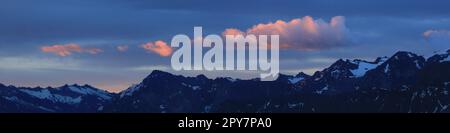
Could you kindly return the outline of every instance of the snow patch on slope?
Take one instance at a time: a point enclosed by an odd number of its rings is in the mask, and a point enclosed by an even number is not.
[[[356,77],[360,77],[364,76],[367,71],[374,69],[378,66],[386,61],[386,59],[383,59],[375,63],[367,62],[366,61],[354,60],[353,63],[358,65],[358,68],[356,69],[350,70],[352,74]]]
[[[133,85],[126,90],[120,93],[120,98],[123,98],[125,96],[130,96],[135,92],[139,90],[142,86],[142,83]]]
[[[387,64],[384,71],[386,73],[388,73],[389,69],[389,64]]]
[[[328,85],[325,86],[325,87],[320,90],[317,90],[316,92],[317,94],[321,94],[325,91],[328,91]]]
[[[450,61],[450,55],[448,55],[447,58],[444,59],[440,62],[443,62]]]
[[[305,78],[301,77],[295,77],[293,78],[288,79],[291,84],[293,84],[297,83]]]
[[[53,94],[47,89],[38,90],[34,90],[20,89],[20,91],[21,91],[39,99],[48,100],[52,101],[53,102],[65,103],[70,104],[77,104],[81,102],[82,100],[81,96],[80,96],[76,98],[71,97],[67,96],[63,96],[58,94]]]

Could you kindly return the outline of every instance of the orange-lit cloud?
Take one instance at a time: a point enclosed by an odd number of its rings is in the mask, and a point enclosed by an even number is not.
[[[124,52],[128,50],[128,46],[126,45],[120,45],[122,46],[117,46],[117,50],[121,52]]]
[[[68,56],[75,52],[76,53],[81,53],[86,52],[92,54],[97,54],[101,52],[103,52],[104,51],[98,48],[83,48],[78,45],[78,44],[71,43],[69,44],[64,44],[60,45],[58,44],[50,46],[44,46],[40,48],[42,52],[51,53],[53,53],[63,57],[66,56]]]
[[[159,40],[155,42],[149,42],[140,46],[143,46],[141,47],[149,51],[159,54],[161,56],[170,56],[172,53],[172,48],[169,46],[168,46],[166,42]]]
[[[343,46],[351,43],[349,36],[349,31],[345,25],[345,19],[343,16],[339,16],[333,17],[329,23],[326,22],[321,19],[314,20],[311,16],[304,16],[306,17],[294,19],[290,21],[286,22],[282,20],[278,20],[274,23],[258,24],[248,29],[244,32],[236,29],[227,29],[221,34],[226,35],[246,34],[265,35],[280,35],[280,48],[301,50],[308,51],[327,49],[335,47]]]

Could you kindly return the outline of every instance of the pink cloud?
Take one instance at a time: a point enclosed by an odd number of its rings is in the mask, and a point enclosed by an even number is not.
[[[155,42],[149,42],[140,46],[143,46],[141,47],[149,51],[159,54],[161,56],[170,56],[172,53],[172,48],[169,46],[168,46],[166,42],[159,40]]]
[[[85,49],[83,50],[91,54],[97,54],[103,52],[103,50],[98,48],[87,48],[89,49]]]
[[[426,41],[426,46],[429,48],[426,48],[433,51],[431,52],[438,52],[443,50],[447,50],[449,47],[448,42],[450,42],[450,31],[446,29],[430,29],[432,30],[428,30],[422,33],[423,36]]]
[[[226,29],[222,34],[223,36],[228,35],[245,35],[245,33],[237,29],[233,28],[228,28],[230,29]]]
[[[126,45],[120,45],[122,46],[117,46],[117,50],[121,52],[124,52],[128,50],[128,46]]]
[[[226,35],[247,34],[252,34],[259,35],[263,34],[268,35],[280,35],[280,48],[301,50],[306,51],[310,51],[326,49],[343,46],[351,43],[351,39],[349,37],[349,31],[345,25],[345,19],[343,16],[339,16],[333,17],[329,23],[326,22],[321,19],[314,20],[311,16],[304,16],[306,17],[294,19],[290,21],[277,20],[273,23],[264,23],[255,25],[244,32],[236,29],[226,29],[222,34]]]
[[[450,37],[450,31],[441,29],[442,30],[428,30],[423,33],[423,37],[427,40],[428,40],[432,37]]]
[[[75,44],[66,44],[64,45],[59,45],[45,46],[41,47],[41,51],[49,53],[54,53],[60,56],[67,56],[72,54],[72,52],[78,52],[78,53],[82,52],[82,48],[79,45]]]
[[[64,44],[60,45],[58,44],[50,46],[43,46],[40,48],[42,52],[51,53],[53,53],[63,57],[66,56],[68,56],[75,52],[76,53],[81,53],[86,52],[92,54],[97,54],[104,51],[98,48],[83,48],[78,45],[78,44],[71,43],[69,44]]]

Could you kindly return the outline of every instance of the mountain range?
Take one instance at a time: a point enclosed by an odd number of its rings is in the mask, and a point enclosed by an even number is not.
[[[449,112],[450,97],[448,91],[450,84],[450,50],[443,53],[433,55],[427,59],[423,57],[410,52],[400,51],[389,57],[380,57],[373,61],[367,61],[358,59],[352,60],[338,60],[328,67],[311,75],[300,72],[296,75],[288,75],[280,74],[276,81],[261,81],[257,78],[246,80],[224,77],[210,79],[203,75],[199,75],[195,77],[187,77],[162,71],[155,70],[139,83],[119,93],[112,93],[87,85],[66,85],[55,88],[50,87],[44,88],[38,87],[32,88],[0,85],[0,111],[5,113],[30,112],[47,113],[51,112],[74,113],[91,113],[95,112],[108,113],[132,113],[136,112],[157,113],[209,113],[218,112],[223,113],[246,112],[252,113],[256,112],[261,113],[332,112],[377,112],[428,113]]]

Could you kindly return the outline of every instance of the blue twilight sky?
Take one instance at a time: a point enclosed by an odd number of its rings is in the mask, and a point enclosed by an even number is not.
[[[175,34],[192,34],[194,26],[203,26],[203,35],[212,34],[221,34],[228,29],[251,33],[280,33],[281,43],[289,47],[280,50],[280,65],[282,73],[293,74],[303,71],[310,74],[317,70],[321,70],[340,58],[372,60],[379,56],[389,56],[399,50],[409,51],[428,56],[434,51],[441,51],[450,48],[450,1],[446,0],[308,0],[257,0],[253,1],[233,0],[199,0],[195,1],[179,0],[63,0],[0,0],[0,83],[21,86],[57,86],[74,83],[91,85],[112,91],[118,91],[138,82],[155,69],[191,76],[203,73],[209,77],[226,76],[241,78],[249,78],[256,77],[258,73],[248,72],[173,72],[170,67],[170,55],[167,55],[168,47],[163,47]]]

